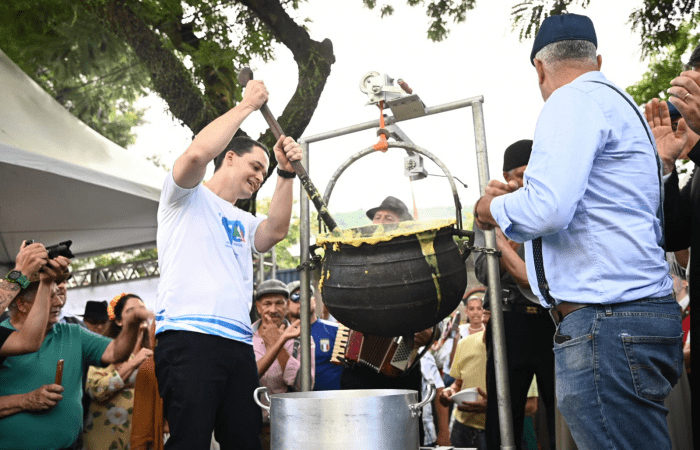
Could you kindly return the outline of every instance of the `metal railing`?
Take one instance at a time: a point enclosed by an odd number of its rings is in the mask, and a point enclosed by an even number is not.
[[[117,283],[131,280],[161,276],[160,275],[157,259],[144,260],[88,269],[77,270],[73,272],[73,276],[67,281],[67,287],[70,288]]]
[[[87,269],[76,270],[72,272],[73,276],[67,281],[67,288],[85,287],[90,286],[118,283],[126,281],[146,278],[159,277],[160,273],[157,259],[144,260]],[[254,272],[254,279],[260,282],[267,278],[275,278],[277,270],[276,263],[276,255],[274,250],[261,255],[257,254],[253,254]]]

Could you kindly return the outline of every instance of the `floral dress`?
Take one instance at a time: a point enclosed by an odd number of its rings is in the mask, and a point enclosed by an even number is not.
[[[86,386],[86,392],[91,398],[90,408],[85,423],[83,439],[83,450],[113,450],[130,448],[130,435],[133,409],[134,383],[137,373],[136,369],[125,382],[118,373],[114,364],[104,368],[93,366],[89,368]]]

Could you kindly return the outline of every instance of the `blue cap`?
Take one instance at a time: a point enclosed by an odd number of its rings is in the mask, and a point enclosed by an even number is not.
[[[672,120],[681,117],[681,114],[677,109],[671,102],[667,101],[666,102],[668,106],[669,113]]]
[[[597,39],[593,23],[587,16],[572,14],[565,14],[561,15],[553,15],[546,18],[542,24],[535,39],[530,57],[531,63],[534,65],[535,56],[541,49],[550,44],[561,41],[568,40],[583,40],[592,42],[597,49]]]

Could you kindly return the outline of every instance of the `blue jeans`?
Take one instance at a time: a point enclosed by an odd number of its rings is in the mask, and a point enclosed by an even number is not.
[[[680,377],[683,362],[680,308],[671,296],[610,305],[596,305],[577,310],[564,318],[557,331],[561,335],[571,336],[570,340],[554,345],[556,374],[556,393],[559,408],[564,416],[579,450],[626,449],[672,449],[666,419],[667,410],[662,403]]]

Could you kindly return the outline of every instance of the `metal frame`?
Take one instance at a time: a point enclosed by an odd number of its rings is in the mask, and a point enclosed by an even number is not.
[[[501,439],[501,449],[515,449],[509,389],[502,307],[500,296],[500,273],[498,255],[487,254],[488,291],[491,308],[491,326],[497,385],[496,397],[498,404]],[[483,111],[483,95],[469,98],[432,107],[426,108],[426,116],[433,115],[468,107],[472,108],[480,191],[483,196],[489,179],[488,162]],[[303,269],[300,274],[301,284],[300,292],[301,296],[300,312],[301,318],[308,318],[310,310],[310,269],[306,263],[310,258],[309,250],[310,244],[310,211],[309,198],[301,187],[300,212],[300,258]],[[303,138],[299,141],[303,153],[302,164],[309,171],[309,144],[362,131],[380,127],[380,120],[374,120]],[[301,320],[301,347],[302,391],[311,390],[311,340],[309,319]],[[496,248],[495,232],[491,230],[485,232],[485,248]],[[385,128],[400,121],[393,116],[387,116],[385,120]]]

